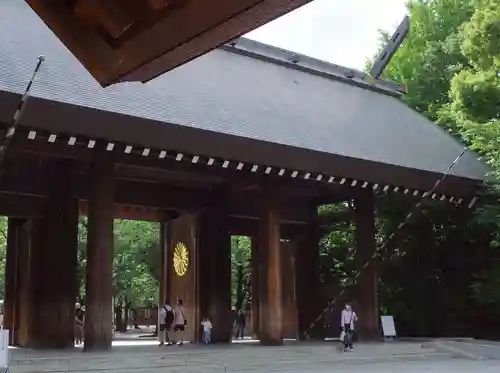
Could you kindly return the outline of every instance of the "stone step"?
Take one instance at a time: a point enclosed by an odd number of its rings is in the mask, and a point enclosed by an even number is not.
[[[328,366],[332,364],[361,363],[371,363],[397,361],[412,361],[444,359],[450,359],[450,354],[436,352],[430,353],[413,353],[393,355],[388,354],[376,356],[364,354],[348,353],[338,353],[334,352],[327,356],[320,356],[316,355],[291,357],[279,359],[274,359],[270,357],[248,357],[236,356],[224,358],[217,356],[201,358],[173,356],[164,356],[148,357],[142,356],[134,358],[121,356],[112,358],[107,357],[75,359],[43,359],[37,363],[34,359],[30,364],[25,361],[19,361],[11,365],[10,373],[30,373],[95,372],[99,372],[158,371],[168,369],[169,373],[177,370],[185,372],[202,372],[206,373],[231,371],[286,370],[296,367],[307,368],[308,364]]]

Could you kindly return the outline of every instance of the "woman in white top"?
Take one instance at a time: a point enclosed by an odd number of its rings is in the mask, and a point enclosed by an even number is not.
[[[353,351],[352,335],[355,327],[355,323],[358,319],[356,313],[352,309],[350,304],[346,304],[344,309],[341,314],[341,326],[344,346],[345,350]]]
[[[179,299],[177,302],[177,305],[174,312],[174,332],[179,334],[180,338],[177,338],[178,342],[179,345],[183,345],[183,339],[186,323],[187,325],[187,320],[185,314],[182,300]]]

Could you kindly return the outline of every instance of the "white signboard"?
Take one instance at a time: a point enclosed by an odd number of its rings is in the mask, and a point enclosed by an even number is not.
[[[395,337],[397,336],[394,322],[394,319],[392,315],[383,315],[385,316],[381,316],[381,321],[384,337]]]
[[[0,331],[0,369],[7,369],[9,366],[9,331],[4,329],[3,329],[1,330]]]

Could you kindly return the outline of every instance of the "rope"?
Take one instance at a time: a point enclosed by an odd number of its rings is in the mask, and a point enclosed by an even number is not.
[[[369,266],[372,261],[374,261],[387,246],[401,229],[406,225],[415,213],[428,199],[431,196],[441,183],[449,174],[466,152],[468,148],[464,148],[460,154],[456,158],[448,167],[446,170],[434,184],[430,190],[422,195],[420,199],[405,217],[403,220],[386,240],[380,245],[376,249],[374,253],[368,261],[354,274],[353,278],[354,280],[358,279],[363,272]],[[309,326],[304,332],[304,336],[308,336],[311,330],[331,307],[336,304],[347,291],[347,287],[344,287],[333,300],[329,302],[327,306]]]
[[[36,66],[33,72],[30,80],[27,86],[23,95],[20,100],[12,118],[10,126],[8,127],[1,145],[0,146],[0,166],[1,166],[11,140],[13,137],[25,108],[28,100],[30,91],[35,78],[45,58],[44,56],[39,56]]]

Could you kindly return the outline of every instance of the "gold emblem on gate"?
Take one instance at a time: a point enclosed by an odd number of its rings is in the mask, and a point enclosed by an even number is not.
[[[181,276],[185,275],[188,269],[189,263],[189,251],[186,245],[180,242],[175,245],[173,256],[173,263],[174,269],[177,275]]]

